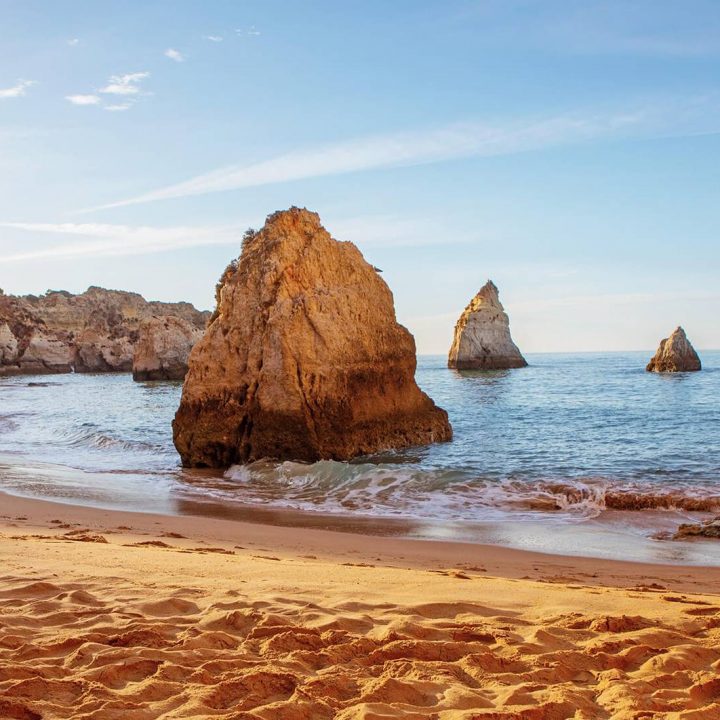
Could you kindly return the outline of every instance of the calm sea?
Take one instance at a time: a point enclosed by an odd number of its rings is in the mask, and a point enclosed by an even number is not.
[[[720,564],[720,541],[680,542],[662,539],[682,522],[707,517],[720,493],[720,352],[702,352],[703,372],[661,376],[643,371],[651,353],[529,354],[529,368],[491,373],[455,372],[445,368],[445,357],[419,357],[417,381],[448,412],[456,434],[453,442],[379,456],[352,463],[260,463],[223,472],[183,472],[173,446],[170,423],[179,401],[181,386],[173,383],[133,383],[129,375],[67,375],[0,379],[0,489],[11,493],[103,507],[165,513],[204,513],[274,522],[300,523],[431,538],[492,542],[547,551],[684,562]],[[700,500],[708,514],[677,507],[653,509],[667,495]],[[617,509],[626,492],[638,493],[647,509],[629,512]]]

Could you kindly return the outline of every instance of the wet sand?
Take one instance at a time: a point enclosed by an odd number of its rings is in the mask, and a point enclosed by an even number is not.
[[[720,716],[720,569],[634,563],[540,554],[484,545],[425,541],[256,524],[204,517],[177,517],[103,510],[0,495],[0,718],[149,719],[160,718],[372,719],[387,718],[518,718],[522,720],[679,718],[716,719]]]

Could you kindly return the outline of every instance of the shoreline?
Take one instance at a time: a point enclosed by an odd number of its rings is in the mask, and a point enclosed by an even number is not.
[[[511,519],[472,522],[408,517],[376,516],[307,511],[284,507],[246,504],[212,499],[204,501],[180,497],[168,499],[164,509],[139,510],[135,508],[89,499],[87,503],[78,502],[74,496],[63,498],[41,497],[0,489],[0,496],[95,512],[122,513],[133,515],[183,519],[195,518],[199,523],[217,521],[233,524],[282,528],[289,532],[295,530],[313,530],[365,538],[392,539],[451,546],[502,549],[540,554],[549,557],[596,561],[602,560],[652,565],[720,569],[720,542],[709,539],[674,540],[669,538],[681,522],[699,522],[712,515],[664,509],[624,510],[607,510],[597,517],[570,521],[551,517],[534,519]]]
[[[525,720],[610,717],[626,720],[642,717],[715,718],[720,714],[720,568],[699,568],[556,556],[498,547],[349,534],[317,529],[263,525],[191,516],[171,516],[96,509],[0,494],[0,717],[27,720],[152,720],[156,718],[222,718],[226,720],[473,720],[508,717]]]
[[[18,496],[0,491],[0,535],[6,536],[9,530],[39,533],[53,530],[59,524],[85,527],[93,532],[108,532],[120,538],[174,533],[230,546],[237,544],[267,546],[279,553],[306,552],[333,563],[354,556],[364,562],[401,564],[411,569],[430,569],[441,567],[483,566],[483,572],[492,572],[509,579],[533,579],[549,568],[566,575],[579,574],[587,584],[606,576],[619,584],[631,586],[642,580],[651,581],[661,575],[680,592],[711,592],[720,586],[720,567],[599,558],[532,551],[497,545],[370,534],[294,525],[284,525],[214,517],[210,515],[172,515],[100,508]]]

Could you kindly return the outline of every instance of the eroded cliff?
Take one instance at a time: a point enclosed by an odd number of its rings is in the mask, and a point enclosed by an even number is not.
[[[78,296],[64,291],[49,291],[43,296],[15,296],[0,294],[0,374],[18,374],[80,372],[128,372],[132,370],[133,355],[141,323],[154,315],[166,315],[180,318],[201,330],[207,322],[210,313],[198,311],[189,303],[147,302],[140,294],[92,287]]]

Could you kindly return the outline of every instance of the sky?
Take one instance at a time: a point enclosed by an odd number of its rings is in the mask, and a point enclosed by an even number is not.
[[[363,0],[0,0],[0,286],[8,293],[79,292],[92,285],[137,291],[149,299],[190,301],[204,309],[212,308],[215,283],[228,261],[238,255],[243,230],[261,227],[267,214],[294,205],[316,210],[334,238],[354,241],[394,291],[398,319],[414,333],[419,353],[447,353],[456,317],[489,277],[498,285],[516,342],[524,352],[651,350],[680,323],[698,348],[720,348],[720,6],[716,0]]]

